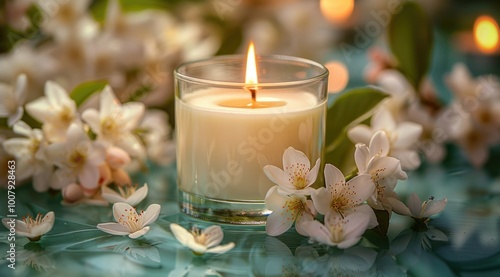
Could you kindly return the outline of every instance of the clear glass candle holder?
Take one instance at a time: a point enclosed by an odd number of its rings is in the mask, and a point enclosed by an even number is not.
[[[328,70],[320,64],[306,59],[284,56],[257,56],[258,84],[250,86],[245,83],[246,58],[242,55],[231,55],[212,58],[183,64],[175,70],[175,95],[179,202],[182,212],[200,219],[222,223],[235,224],[264,224],[270,211],[266,209],[264,200],[267,192],[274,185],[265,174],[262,168],[266,165],[274,165],[283,169],[283,153],[290,146],[305,153],[313,166],[317,159],[323,156],[325,130]],[[257,95],[252,103],[251,90]]]

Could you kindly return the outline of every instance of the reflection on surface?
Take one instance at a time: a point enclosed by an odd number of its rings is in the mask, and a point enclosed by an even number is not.
[[[411,228],[414,221],[410,218],[393,215],[387,239],[388,246],[365,237],[357,246],[344,250],[309,243],[307,238],[300,236],[293,229],[278,237],[268,237],[263,227],[235,226],[224,225],[224,243],[235,242],[236,247],[225,254],[196,256],[178,243],[170,232],[169,224],[174,222],[183,226],[198,225],[201,229],[214,224],[199,221],[179,213],[175,199],[175,186],[162,187],[157,172],[152,172],[156,182],[149,182],[146,175],[143,181],[150,183],[154,201],[162,204],[162,213],[147,235],[141,240],[132,240],[127,237],[111,236],[96,229],[95,224],[112,217],[109,207],[61,207],[57,199],[48,194],[35,194],[29,187],[20,187],[16,192],[19,213],[35,213],[39,211],[55,210],[56,221],[52,231],[43,237],[39,243],[28,243],[27,239],[17,241],[17,261],[16,276],[227,276],[450,276],[500,276],[500,191],[494,184],[500,183],[483,172],[470,170],[452,171],[438,167],[426,167],[417,172],[400,186],[402,198],[407,198],[414,190],[422,197],[433,196],[437,199],[448,196],[448,205],[439,217],[431,220],[428,229],[422,232],[416,232]],[[0,253],[7,253],[7,229],[0,229]],[[0,261],[0,276],[12,276],[12,272],[6,265],[7,261],[3,257]],[[6,214],[4,206],[0,205],[0,215]],[[0,197],[6,197],[5,191],[0,191]],[[166,170],[173,174],[176,170]],[[147,199],[145,205],[152,204]]]
[[[24,265],[19,267],[22,270],[26,270],[28,275],[31,268],[39,272],[53,272],[56,268],[55,263],[50,254],[49,254],[37,243],[28,242],[23,248],[16,253],[17,259],[17,263]]]
[[[100,245],[99,248],[109,249],[114,252],[121,253],[125,256],[132,261],[145,266],[154,267],[160,267],[161,260],[159,252],[157,248],[150,244],[150,242],[142,240],[132,240],[125,237],[121,237],[116,240],[111,239]]]

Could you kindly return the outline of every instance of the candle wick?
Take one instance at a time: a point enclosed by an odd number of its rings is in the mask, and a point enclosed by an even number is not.
[[[256,102],[256,90],[257,89],[253,88],[248,89],[250,90],[252,99],[252,103],[255,104]]]
[[[252,101],[250,105],[251,105],[251,107],[255,108],[257,105],[256,96],[257,90],[258,89],[254,87],[254,88],[245,87],[243,88],[249,91],[250,91],[251,95]]]

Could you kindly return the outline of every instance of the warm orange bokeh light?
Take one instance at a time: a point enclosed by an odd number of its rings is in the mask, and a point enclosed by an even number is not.
[[[328,93],[336,93],[340,92],[345,89],[349,81],[349,72],[347,68],[343,63],[336,61],[331,61],[324,65],[329,70],[328,87]]]
[[[320,5],[321,11],[324,17],[329,21],[333,23],[342,23],[346,21],[351,15],[354,9],[354,0],[321,0]]]
[[[247,57],[246,70],[245,82],[246,84],[257,85],[258,83],[257,70],[255,52],[253,42],[251,42],[249,46]]]
[[[486,53],[490,53],[494,52],[498,48],[499,42],[499,28],[497,22],[492,18],[488,16],[481,16],[476,19],[474,26],[474,40],[476,44],[482,52]]]

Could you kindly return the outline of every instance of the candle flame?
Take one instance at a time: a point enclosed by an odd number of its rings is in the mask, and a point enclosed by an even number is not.
[[[251,42],[249,46],[247,57],[245,82],[247,85],[257,85],[258,83],[257,70],[255,53],[254,46],[253,42]]]
[[[496,21],[492,18],[488,16],[481,16],[476,19],[474,26],[474,39],[476,44],[481,51],[485,53],[490,53],[494,52],[498,48],[499,42],[499,27]]]

